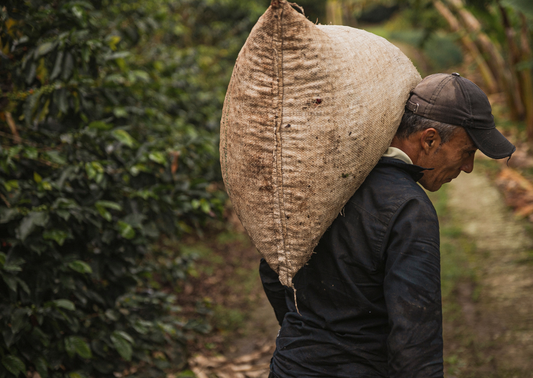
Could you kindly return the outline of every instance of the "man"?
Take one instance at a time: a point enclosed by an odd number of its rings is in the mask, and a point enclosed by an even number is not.
[[[416,182],[429,191],[435,191],[458,176],[461,171],[469,173],[473,170],[474,156],[477,149],[492,158],[510,157],[516,148],[496,129],[487,97],[474,83],[455,73],[429,75],[411,93],[399,128],[387,152],[346,205],[344,210],[322,237],[310,262],[298,272],[293,281],[297,290],[297,310],[291,291],[280,284],[277,276],[262,259],[260,269],[263,285],[281,326],[271,364],[271,377],[410,377],[443,377],[443,351],[440,274],[439,233],[437,215],[425,192]]]

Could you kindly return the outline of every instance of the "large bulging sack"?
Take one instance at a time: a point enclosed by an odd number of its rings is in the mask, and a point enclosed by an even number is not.
[[[225,99],[221,123],[220,155],[224,182],[237,214],[256,247],[279,276],[283,285],[292,286],[292,278],[309,259],[320,238],[387,149],[398,127],[410,91],[421,79],[411,62],[400,50],[382,38],[367,32],[349,27],[314,25],[284,0],[273,0],[271,5],[254,27],[238,57]]]

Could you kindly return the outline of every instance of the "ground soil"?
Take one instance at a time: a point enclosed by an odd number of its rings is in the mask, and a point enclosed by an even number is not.
[[[197,335],[191,339],[188,348],[190,355],[188,366],[197,378],[248,378],[267,377],[269,362],[274,350],[275,340],[279,327],[273,311],[263,291],[258,272],[260,255],[252,245],[234,213],[228,211],[226,224],[212,229],[208,235],[188,241],[190,249],[199,251],[200,257],[196,262],[197,268],[195,274],[181,295],[180,303],[189,317],[194,316],[200,298],[207,303],[209,310],[208,319],[213,326],[212,330],[204,335]],[[187,372],[178,373],[170,371],[167,378],[190,377]]]
[[[461,365],[448,377],[533,377],[533,266],[531,262],[531,253],[533,242],[528,231],[530,225],[516,217],[504,203],[502,195],[484,173],[475,171],[470,175],[463,174],[448,187],[448,203],[452,221],[456,223],[463,234],[467,236],[476,246],[468,252],[467,263],[473,274],[457,283],[454,297],[461,309],[456,318],[445,318],[445,326],[446,356],[459,355],[455,365]]]

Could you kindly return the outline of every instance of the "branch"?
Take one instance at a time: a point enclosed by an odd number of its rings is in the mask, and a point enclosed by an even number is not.
[[[11,206],[11,205],[4,195],[1,193],[0,192],[0,197],[4,202],[9,209]]]
[[[14,135],[13,139],[15,142],[15,143],[19,144],[21,143],[21,139],[18,133],[16,125],[14,121],[10,112],[5,112],[5,117],[10,129],[12,134]]]

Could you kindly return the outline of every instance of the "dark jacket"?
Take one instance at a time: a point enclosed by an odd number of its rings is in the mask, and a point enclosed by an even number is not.
[[[292,377],[392,377],[427,378],[443,376],[443,352],[440,277],[439,233],[437,214],[424,191],[416,182],[422,175],[423,168],[407,164],[393,158],[382,158],[321,239],[310,261],[295,275],[294,282],[297,293],[298,313],[295,307],[292,290],[281,285],[275,272],[262,260],[260,270],[264,288],[282,327],[276,342],[276,348],[271,365],[272,372],[279,378]]]

